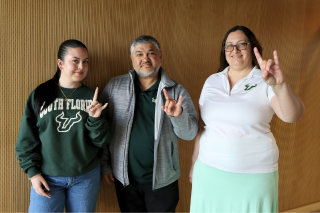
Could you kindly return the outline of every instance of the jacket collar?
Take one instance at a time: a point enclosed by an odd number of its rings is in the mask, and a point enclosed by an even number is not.
[[[161,66],[159,70],[161,78],[161,82],[166,86],[164,87],[171,87],[175,85],[176,84],[168,75],[162,67]],[[132,81],[133,81],[136,75],[136,74],[135,70],[130,70],[129,73],[132,79]]]

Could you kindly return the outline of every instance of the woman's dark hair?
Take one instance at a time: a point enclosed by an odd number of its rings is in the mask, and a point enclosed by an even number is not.
[[[224,39],[223,39],[221,47],[220,60],[220,66],[217,72],[220,72],[224,70],[229,65],[226,59],[225,54],[225,48],[224,48],[228,35],[232,32],[238,31],[239,30],[243,32],[249,40],[250,44],[248,47],[251,47],[252,55],[252,65],[257,67],[260,68],[256,58],[254,55],[254,50],[253,52],[254,47],[257,47],[260,54],[262,57],[262,48],[259,41],[257,39],[251,30],[244,26],[236,26],[232,28],[231,28],[225,35]]]
[[[34,103],[36,117],[43,110],[47,108],[57,97],[57,89],[59,80],[61,73],[60,69],[61,68],[57,67],[57,70],[53,78],[41,84],[36,88],[34,96]],[[58,59],[64,61],[65,57],[68,53],[69,48],[83,48],[87,49],[87,47],[81,42],[80,41],[71,39],[72,40],[67,40],[62,43],[59,48],[58,55]]]

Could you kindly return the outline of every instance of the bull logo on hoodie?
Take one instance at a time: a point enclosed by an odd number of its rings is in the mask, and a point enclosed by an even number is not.
[[[69,131],[74,124],[80,122],[82,118],[81,114],[80,116],[80,110],[76,115],[76,117],[74,118],[64,118],[64,112],[63,112],[59,115],[55,119],[57,123],[59,123],[58,129],[57,127],[58,132],[69,132]]]

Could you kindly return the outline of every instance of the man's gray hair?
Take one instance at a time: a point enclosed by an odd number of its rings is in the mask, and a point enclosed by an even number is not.
[[[161,52],[160,44],[159,43],[154,37],[146,35],[142,35],[140,36],[133,41],[131,45],[130,50],[131,56],[133,52],[135,46],[139,44],[143,44],[151,42],[155,45],[159,52]]]

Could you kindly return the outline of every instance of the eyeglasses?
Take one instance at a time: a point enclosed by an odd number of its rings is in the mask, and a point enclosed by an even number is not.
[[[225,50],[225,52],[232,52],[234,49],[235,46],[238,50],[244,50],[246,49],[248,44],[251,44],[249,43],[239,43],[236,45],[226,45],[224,46]]]

